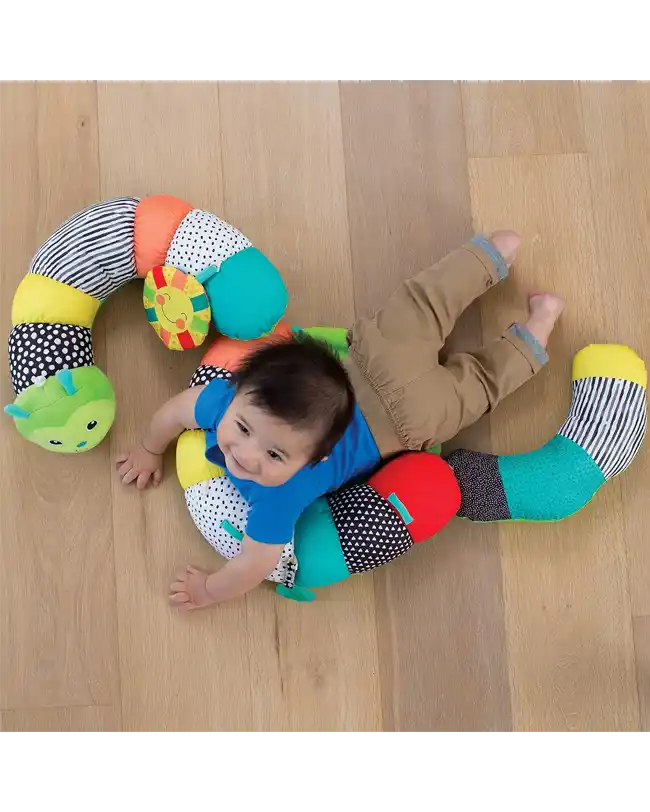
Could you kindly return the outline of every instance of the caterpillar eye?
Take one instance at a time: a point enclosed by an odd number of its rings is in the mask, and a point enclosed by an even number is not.
[[[94,429],[98,424],[96,420],[91,420],[87,425],[85,430],[90,431]]]
[[[55,446],[59,446],[63,444],[61,441],[55,440],[51,440],[50,439],[49,444]]]

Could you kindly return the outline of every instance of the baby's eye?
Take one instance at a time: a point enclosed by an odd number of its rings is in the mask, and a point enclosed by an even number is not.
[[[276,452],[272,450],[271,450],[267,452],[271,458],[276,461],[282,461],[283,458]]]
[[[247,427],[243,424],[237,421],[237,425],[241,432],[247,436],[248,436],[250,432],[249,431]]]
[[[50,440],[49,443],[50,444],[54,446],[59,446],[63,444],[61,441],[55,440]]]
[[[94,429],[98,424],[96,420],[91,420],[87,425],[85,430],[90,431]]]

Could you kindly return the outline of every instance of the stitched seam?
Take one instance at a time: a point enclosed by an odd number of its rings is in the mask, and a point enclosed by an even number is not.
[[[470,243],[468,243],[462,246],[462,249],[467,251],[480,261],[488,275],[490,284],[490,286],[496,285],[504,280],[500,279],[494,265],[480,247]]]
[[[509,271],[506,260],[503,256],[489,239],[482,235],[476,235],[470,241],[468,247],[478,249],[484,256],[488,258],[492,270],[500,281],[504,280],[509,276]]]
[[[349,352],[356,364],[359,371],[366,382],[369,386],[389,420],[390,424],[405,450],[409,450],[408,441],[408,436],[394,414],[390,405],[385,404],[378,391],[378,387],[372,378],[367,372],[361,360],[354,347],[350,346]]]

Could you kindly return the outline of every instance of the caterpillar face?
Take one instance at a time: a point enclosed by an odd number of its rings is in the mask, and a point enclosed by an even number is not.
[[[89,450],[97,446],[106,435],[112,425],[115,413],[115,405],[113,401],[107,400],[98,400],[87,403],[75,408],[64,425],[55,425],[33,430],[30,436],[24,435],[33,442],[47,450],[62,453],[78,453]]]
[[[104,438],[112,426],[115,415],[115,395],[109,380],[96,366],[65,370],[39,384],[35,384],[26,389],[6,411],[13,417],[19,433],[27,439],[45,449],[59,453],[80,453],[96,447]]]
[[[156,312],[162,325],[169,331],[174,333],[181,332],[187,328],[189,319],[189,313],[193,313],[192,305],[188,297],[182,292],[172,288],[168,288],[156,295]]]

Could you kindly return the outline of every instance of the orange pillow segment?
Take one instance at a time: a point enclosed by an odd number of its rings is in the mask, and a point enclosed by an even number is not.
[[[247,340],[239,340],[221,336],[216,339],[202,360],[200,364],[214,366],[234,372],[238,369],[244,358],[263,345],[291,336],[292,332],[291,327],[281,321],[275,328],[273,332],[257,339]]]
[[[168,195],[155,195],[141,200],[136,208],[135,217],[134,241],[136,268],[139,276],[143,277],[155,266],[165,264],[165,259],[175,233],[182,220],[193,208],[190,204],[178,198]]]

